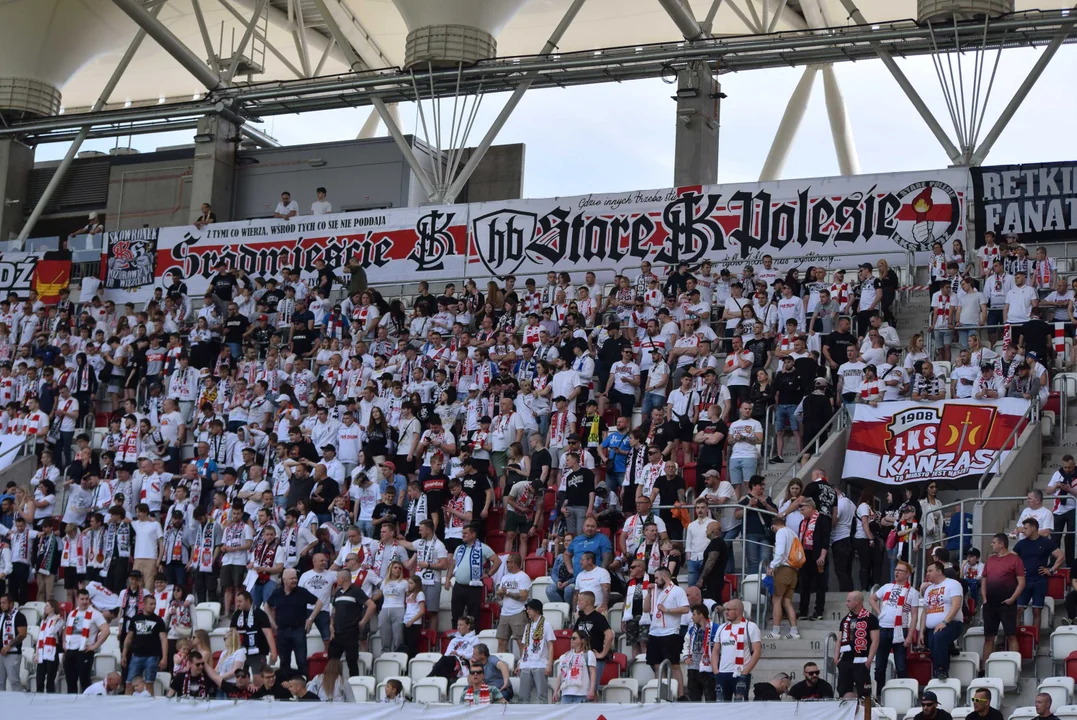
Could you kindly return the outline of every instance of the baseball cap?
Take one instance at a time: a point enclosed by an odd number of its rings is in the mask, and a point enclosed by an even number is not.
[[[815,379],[815,387],[825,387],[829,384],[826,378],[819,377]]]
[[[291,398],[287,395],[286,394],[282,394],[277,397],[276,402],[279,403],[286,402],[290,402]]]
[[[937,703],[938,701],[937,695],[931,691],[925,691],[922,695],[920,700],[922,702],[920,703],[927,702]]]
[[[712,469],[707,471],[702,475],[705,477],[720,477],[720,472],[716,470]]]

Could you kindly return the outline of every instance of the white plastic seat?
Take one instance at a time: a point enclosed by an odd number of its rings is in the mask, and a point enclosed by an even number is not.
[[[604,703],[636,704],[639,693],[639,682],[633,678],[613,678],[607,683],[602,692],[602,699]]]
[[[222,612],[222,606],[220,602],[207,601],[195,604],[196,609],[200,608],[211,611],[214,617],[214,624],[216,624],[220,619]]]
[[[490,628],[478,632],[477,635],[480,641],[485,643],[489,646],[492,642],[496,647],[497,636],[497,632],[496,628]]]
[[[966,706],[962,706],[954,709],[951,713],[951,717],[959,717],[963,718],[968,716],[968,714],[974,711],[973,707]]]
[[[1077,720],[1077,705],[1067,705],[1056,708],[1052,708],[1052,710],[1057,717],[1061,720]]]
[[[225,638],[229,628],[215,628],[209,632],[210,640],[210,647],[212,652],[225,652],[226,648],[225,643]]]
[[[217,618],[211,609],[198,607],[196,606],[193,610],[192,617],[193,629],[198,630],[204,630],[211,633],[216,627]]]
[[[997,677],[989,676],[975,679],[968,687],[966,693],[966,698],[969,705],[974,705],[973,700],[975,691],[979,689],[988,689],[991,693],[991,706],[997,708],[1001,707],[1001,699],[1005,691],[1005,687],[1003,681]],[[987,662],[990,663],[990,657]]]
[[[967,629],[964,633],[960,640],[962,649],[968,651],[979,653],[983,653],[984,641],[984,630],[982,626],[975,626]]]
[[[543,615],[555,630],[564,628],[567,621],[570,615],[570,609],[568,603],[558,602],[548,602],[543,605]]]
[[[1009,716],[1009,720],[1031,720],[1039,715],[1038,714],[1034,706],[1024,706],[1015,708]]]
[[[948,712],[960,702],[961,694],[961,681],[955,678],[949,678],[945,680],[937,679],[933,679],[928,682],[925,689],[929,691],[935,692],[940,707]]]
[[[316,626],[312,626],[306,636],[307,656],[309,657],[316,653],[321,653],[326,651],[326,646]]]
[[[949,677],[953,679],[955,678],[959,680],[962,688],[967,687],[972,681],[976,679],[979,673],[980,663],[980,654],[976,652],[962,651],[958,655],[951,658]]]
[[[120,671],[120,655],[109,652],[99,651],[94,655],[93,668],[93,676],[100,679],[105,677],[111,672]]]
[[[624,602],[619,602],[610,607],[608,612],[609,620],[609,624],[615,633],[619,633],[621,630],[623,618],[624,606]]]
[[[645,654],[634,657],[628,668],[628,676],[636,680],[638,685],[642,687],[655,678],[653,669],[647,664]]]
[[[1077,626],[1071,625],[1062,625],[1057,628],[1051,633],[1050,640],[1050,652],[1052,661],[1056,663],[1062,663],[1066,660],[1070,653],[1077,651]]]
[[[1070,704],[1074,691],[1074,679],[1067,676],[1057,676],[1043,679],[1039,684],[1037,690],[1038,693],[1045,693],[1051,696],[1052,700],[1052,707],[1058,707]]]
[[[503,653],[493,653],[493,656],[500,660],[504,661],[508,667],[510,676],[515,668],[516,658],[512,652],[505,652]]]
[[[385,697],[385,686],[388,680],[394,679],[399,681],[403,686],[403,693],[406,698],[411,698],[411,679],[405,676],[388,677],[378,682],[375,690],[374,699],[375,702],[381,702]]]
[[[413,683],[417,683],[427,677],[435,664],[443,656],[439,653],[419,653],[408,662],[408,676],[412,679]]]
[[[746,568],[753,574],[747,574],[744,578],[739,590],[739,594],[742,601],[749,603],[756,604],[763,600],[761,593],[761,577],[757,572],[757,568]]]
[[[447,694],[448,686],[448,679],[440,677],[424,677],[413,684],[412,700],[415,702],[434,703],[439,703],[444,702]]]
[[[871,709],[878,714],[877,716],[873,715],[874,720],[893,720],[897,720],[898,714],[893,707],[876,706]]]
[[[909,710],[904,716],[903,720],[913,720],[917,714],[921,711],[921,707],[914,707]],[[872,710],[877,709],[876,707]]]
[[[98,651],[114,655],[119,658],[122,654],[122,652],[117,633],[110,633],[109,637],[105,639]]]
[[[373,664],[373,654],[370,652],[360,651],[358,654],[358,664],[360,665],[360,669],[363,674],[368,675],[372,674]]]
[[[39,627],[41,623],[42,611],[35,607],[21,606],[18,609],[24,617],[28,627]]]
[[[406,674],[408,659],[406,653],[386,652],[388,653],[382,653],[374,659],[373,670],[373,674],[379,686],[383,681],[392,677],[402,676]]]
[[[985,665],[985,679],[996,679],[1000,681],[1005,691],[1011,691],[1016,690],[1020,676],[1021,666],[1021,656],[1019,652],[1003,651],[998,651],[992,653],[987,659]]]
[[[552,579],[548,576],[542,576],[533,580],[530,592],[530,597],[538,599],[545,604],[547,602],[546,587],[552,584]]]
[[[1055,608],[1055,602],[1054,598],[1046,597],[1045,604],[1041,612],[1040,625],[1041,633],[1046,630],[1050,630],[1052,624]],[[1032,626],[1033,622],[1033,607],[1026,607],[1021,618],[1021,625],[1028,626]]]
[[[643,703],[655,703],[659,701],[659,679],[652,679],[643,686],[640,701]],[[671,692],[671,696],[675,699],[679,697],[678,692],[679,688],[676,680],[669,680]]]
[[[882,706],[894,709],[897,715],[902,716],[911,708],[917,705],[919,689],[917,680],[912,678],[895,678],[886,682],[880,694],[880,702]]]
[[[358,703],[364,703],[374,701],[375,682],[375,678],[367,675],[362,676],[353,676],[348,678],[348,682],[353,694],[354,701]]]
[[[462,703],[462,698],[467,686],[467,682],[466,679],[461,678],[451,685],[448,692],[449,697],[449,701],[451,704],[458,705]]]
[[[155,677],[153,685],[153,693],[155,697],[163,697],[166,695],[171,683],[171,674],[160,670]]]

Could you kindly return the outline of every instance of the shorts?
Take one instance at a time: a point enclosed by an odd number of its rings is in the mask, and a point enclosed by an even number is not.
[[[1034,578],[1028,578],[1026,575],[1026,585],[1020,597],[1017,602],[1017,606],[1024,607],[1043,608],[1045,603],[1048,581],[1045,576],[1038,576]]]
[[[998,309],[989,309],[987,316],[987,325],[992,326],[1003,325],[1003,318],[1004,310],[1000,308]],[[992,328],[992,332],[997,332],[998,328]]]
[[[983,606],[983,625],[985,637],[995,637],[1001,624],[1004,634],[1008,637],[1015,636],[1017,631],[1017,609],[1016,604],[1007,605],[988,603]]]
[[[562,467],[562,458],[565,453],[567,448],[561,447],[556,447],[550,446],[548,450],[551,456],[551,467],[556,469]]]
[[[242,565],[222,565],[220,571],[221,585],[222,589],[243,588],[245,579],[247,572],[247,568]]]
[[[647,646],[646,661],[651,667],[658,665],[663,661],[668,660],[672,666],[679,666],[681,657],[682,642],[678,633],[666,636],[649,636]]]
[[[784,430],[798,431],[800,427],[800,424],[794,413],[798,405],[791,405],[779,404],[776,408],[776,427],[778,433]]]
[[[518,642],[522,640],[524,631],[528,621],[528,617],[526,611],[522,611],[513,615],[501,615],[497,627],[496,636],[498,640],[503,640],[516,639]]]
[[[933,332],[935,346],[940,348],[943,347],[949,347],[952,343],[953,330],[949,329],[934,329]]]
[[[531,522],[524,516],[510,510],[506,513],[505,528],[505,532],[515,532],[521,534],[525,534],[531,529]]]
[[[624,621],[624,634],[628,645],[646,644],[648,638],[649,626],[640,624],[639,620],[635,619],[629,619]]]
[[[84,582],[86,578],[85,573],[78,573],[75,567],[63,567],[64,583],[64,588],[67,590],[78,590],[80,583]]]
[[[682,442],[691,443],[694,438],[694,425],[690,422],[686,420],[681,420],[676,423],[675,438]]]
[[[838,670],[837,695],[840,697],[852,692],[856,693],[857,697],[864,698],[870,696],[871,690],[870,673],[868,663],[854,663],[852,659],[844,660],[838,662]]]
[[[500,478],[504,476],[508,461],[508,454],[507,449],[503,451],[491,451],[490,456],[490,465],[493,469],[495,477]]]
[[[396,455],[394,458],[394,462],[397,474],[405,475],[406,476],[414,474],[416,470],[416,466],[414,460],[410,461],[407,460],[407,454],[402,455]]]
[[[155,656],[134,656],[129,659],[126,678],[127,683],[133,681],[135,677],[141,676],[147,684],[152,685],[157,675],[159,666],[160,658]]]
[[[773,596],[775,601],[785,599],[792,600],[797,586],[798,578],[799,573],[797,569],[787,565],[779,567],[775,570],[773,575],[774,585],[774,594]]]

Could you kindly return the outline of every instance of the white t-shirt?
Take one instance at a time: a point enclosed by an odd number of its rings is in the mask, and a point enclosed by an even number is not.
[[[463,527],[468,523],[465,519],[455,516],[449,516],[446,512],[445,525],[445,538],[453,538],[462,539],[462,533]],[[461,493],[459,497],[463,503],[462,511],[465,513],[473,513],[473,502],[469,496]],[[448,502],[452,503],[453,499],[450,495]]]
[[[961,586],[957,581],[947,578],[941,582],[929,585],[925,590],[922,603],[925,615],[925,628],[934,629],[944,620],[948,612],[953,598],[961,598],[963,594]],[[959,604],[957,612],[953,619],[954,622],[963,622],[963,611]]]
[[[950,379],[955,382],[955,397],[960,398],[970,398],[974,395],[976,379],[979,379],[981,373],[980,369],[969,365],[963,365],[952,369]],[[961,382],[969,379],[971,383]]]
[[[575,580],[576,596],[578,598],[581,591],[589,591],[595,594],[595,607],[604,607],[606,599],[602,586],[603,584],[608,585],[612,582],[609,572],[601,567],[597,566],[589,571],[582,571],[577,575]]]
[[[234,529],[234,526],[224,528],[223,541],[226,544],[230,542],[238,545],[248,541],[253,541],[253,530],[249,525],[243,524],[241,531]],[[221,561],[221,565],[246,565],[247,562],[248,550],[235,550],[228,552],[224,552]]]
[[[1015,287],[1006,294],[1006,304],[1009,308],[1007,319],[1009,323],[1023,323],[1030,320],[1033,301],[1039,299],[1036,290],[1026,284],[1019,287]]]
[[[651,604],[652,609],[649,635],[659,637],[669,636],[680,632],[681,622],[681,616],[659,611],[657,606],[661,605],[668,609],[687,608],[689,604],[685,591],[677,585],[668,585],[661,590],[654,586]]]
[[[351,498],[359,503],[358,520],[368,522],[372,520],[373,512],[379,501],[379,486],[372,482],[365,487],[363,487],[357,483],[353,483],[349,489],[349,494]]]
[[[634,394],[636,388],[627,381],[629,380],[638,379],[640,374],[639,367],[633,362],[625,363],[621,360],[613,364],[611,368],[610,373],[614,380],[613,389],[620,393],[628,395]]]
[[[859,362],[846,362],[840,365],[837,371],[842,380],[841,393],[859,393],[861,384],[863,380],[863,371],[866,363]]]
[[[869,539],[867,533],[863,527],[862,518],[871,517],[873,513],[872,508],[866,503],[860,503],[856,508],[856,519],[855,524],[854,539]]]
[[[900,586],[893,583],[888,583],[880,588],[875,594],[880,603],[879,625],[883,628],[894,628],[897,614],[898,601],[901,593]],[[919,606],[919,592],[914,588],[910,587],[907,592],[903,606],[902,626],[903,630],[910,628],[911,624],[911,610]],[[885,599],[889,592],[889,599]]]
[[[847,496],[842,495],[838,497],[837,508],[837,518],[832,531],[831,542],[845,539],[851,536],[856,513],[856,506]]]
[[[729,437],[735,441],[730,456],[732,458],[754,458],[759,457],[761,445],[737,440],[738,435],[747,436],[763,435],[763,428],[757,420],[751,418],[747,419],[738,419],[729,426]]]
[[[317,216],[330,214],[332,211],[331,203],[327,201],[316,201],[311,204],[311,214]]]
[[[407,599],[405,605],[405,610],[403,620],[406,623],[412,620],[418,615],[420,608],[420,603],[425,603],[426,599],[424,592],[419,591],[416,595],[414,599]]]
[[[1038,521],[1040,530],[1053,530],[1053,512],[1045,506],[1042,506],[1035,510],[1025,507],[1020,514],[1017,525],[1019,526],[1028,518],[1033,518]]]
[[[299,208],[296,201],[292,200],[286,206],[282,201],[278,203],[275,210],[275,214],[283,215],[293,211],[298,215]]]
[[[66,635],[65,648],[70,649],[81,650],[88,644],[92,645],[97,639],[102,625],[107,625],[105,618],[98,610],[91,606],[88,610],[84,611],[76,607],[73,612],[68,614],[65,627],[70,626],[73,632]],[[84,637],[82,633],[83,627],[87,622],[89,623],[88,636]]]
[[[977,290],[970,292],[964,293],[960,295],[959,300],[960,310],[958,320],[959,324],[970,325],[979,325],[982,306],[986,306],[988,302],[987,297],[981,292]]]
[[[324,608],[328,611],[330,598],[337,572],[326,569],[320,573],[312,569],[303,573],[298,582],[298,586],[304,588],[316,597],[322,602]]]
[[[737,642],[740,631],[739,626],[735,626],[730,623],[724,623],[718,629],[714,642],[720,645],[719,664],[718,673],[731,673],[736,676],[740,674],[737,664]],[[743,660],[746,664],[751,658],[751,649],[754,643],[762,641],[759,628],[754,622],[746,621],[744,629],[743,648],[744,655]]]
[[[1056,291],[1052,291],[1044,300],[1048,303],[1060,302],[1062,306],[1054,308],[1054,321],[1059,322],[1063,322],[1068,321],[1069,317],[1066,304],[1075,300],[1074,290],[1068,289],[1064,293],[1060,294]]]
[[[383,608],[401,608],[405,607],[405,596],[407,592],[407,580],[401,580],[393,581],[387,580],[383,580],[380,586],[384,597]]]
[[[415,548],[417,561],[435,563],[442,559],[447,557],[447,550],[443,543],[436,537],[430,540],[419,538],[413,543]],[[420,574],[424,586],[436,585],[441,582],[443,571],[436,570],[429,568],[424,568],[416,571]],[[440,608],[428,608],[436,612]]]
[[[131,526],[135,533],[134,550],[133,559],[151,559],[156,560],[158,556],[158,540],[163,539],[163,532],[160,524],[155,520],[141,521],[135,520],[131,522]]]
[[[529,576],[521,570],[515,573],[504,573],[497,586],[513,593],[531,589],[532,582]],[[502,600],[502,606],[501,615],[516,615],[525,611],[524,601],[505,595]]]
[[[525,627],[523,646],[521,652],[520,667],[524,669],[546,669],[549,653],[549,649],[556,638],[551,622],[541,622],[542,628],[540,632],[538,628],[540,621],[529,621]],[[534,638],[538,634],[538,639]]]

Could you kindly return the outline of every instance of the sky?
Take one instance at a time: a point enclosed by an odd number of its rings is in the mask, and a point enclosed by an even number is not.
[[[526,95],[497,138],[497,143],[526,143],[524,197],[545,197],[669,187],[673,184],[675,118],[674,87],[656,79],[623,83],[531,91]],[[944,168],[951,162],[880,61],[837,64],[835,69],[844,96],[863,174]],[[720,183],[756,182],[789,98],[804,71],[801,67],[722,75],[722,90],[727,96],[722,105],[718,175]],[[1077,46],[1064,46],[1044,72],[988,156],[986,165],[1067,160],[1077,159],[1077,135],[1072,131],[1077,108],[1073,77],[1077,71]],[[826,113],[821,73],[817,75],[807,112],[782,173],[783,179],[840,175]],[[287,145],[352,139],[371,111],[365,108],[267,118],[260,128]],[[1003,53],[988,105],[981,138],[993,124],[1043,50],[1017,49]],[[932,59],[921,57],[897,61],[953,139],[954,133]],[[166,133],[118,139],[146,153],[162,146],[190,143],[192,133]],[[477,144],[509,96],[485,96],[467,145]],[[62,143],[39,147],[37,160],[59,159],[67,149]],[[405,133],[414,132],[418,119],[414,104],[400,108]],[[973,54],[964,55],[966,91],[971,98]],[[87,141],[83,149],[108,150],[117,140]],[[996,57],[988,55],[985,83]],[[448,101],[441,111],[447,119],[452,108]]]

